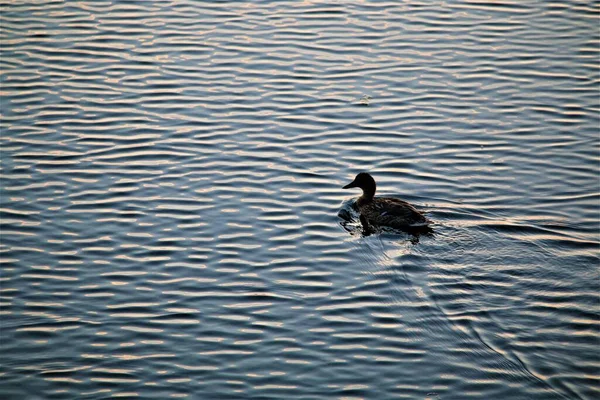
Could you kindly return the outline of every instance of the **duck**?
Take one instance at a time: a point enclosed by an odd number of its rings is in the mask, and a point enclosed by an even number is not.
[[[369,173],[361,172],[355,178],[352,182],[343,187],[343,189],[358,188],[362,189],[363,193],[355,202],[355,208],[360,214],[360,220],[365,231],[372,231],[379,227],[388,227],[403,230],[407,230],[423,228],[427,228],[430,222],[427,218],[412,205],[407,202],[397,198],[387,197],[375,197],[376,187],[376,183],[373,177]]]

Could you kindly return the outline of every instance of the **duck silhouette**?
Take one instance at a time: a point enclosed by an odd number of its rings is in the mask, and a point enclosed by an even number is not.
[[[398,198],[386,197],[375,197],[376,187],[376,183],[373,177],[369,173],[361,172],[355,178],[352,182],[342,188],[344,189],[355,188],[361,188],[363,192],[356,202],[355,207],[360,214],[360,220],[366,233],[371,232],[380,227],[389,227],[395,229],[411,231],[427,229],[430,221],[411,204]]]

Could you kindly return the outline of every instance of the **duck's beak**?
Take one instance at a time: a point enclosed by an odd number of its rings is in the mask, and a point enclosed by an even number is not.
[[[343,189],[347,189],[357,187],[356,182],[355,180],[353,181],[347,185],[343,187]]]

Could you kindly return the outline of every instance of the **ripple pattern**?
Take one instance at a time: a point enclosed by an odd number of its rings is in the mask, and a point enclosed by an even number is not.
[[[44,0],[33,2],[5,2],[1,5],[0,266],[1,337],[0,398],[148,398],[375,399],[592,399],[600,397],[599,267],[600,263],[600,135],[598,3],[577,1],[348,2],[288,1],[232,2],[74,2]],[[424,209],[436,223],[434,235],[416,242],[402,235],[354,236],[341,228],[337,214],[351,196],[340,188],[361,169],[374,173],[380,192],[400,196]]]

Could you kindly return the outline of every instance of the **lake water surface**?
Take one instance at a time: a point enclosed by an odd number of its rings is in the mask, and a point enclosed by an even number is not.
[[[444,2],[315,1],[199,2],[54,1],[4,2],[1,6],[1,282],[0,398],[9,399],[191,398],[196,399],[594,399],[600,397],[600,271],[599,2],[559,1]],[[408,199],[435,221],[435,234],[417,240],[406,234],[363,235],[345,230],[338,215],[360,191],[340,189],[362,170],[376,177],[379,193]]]

